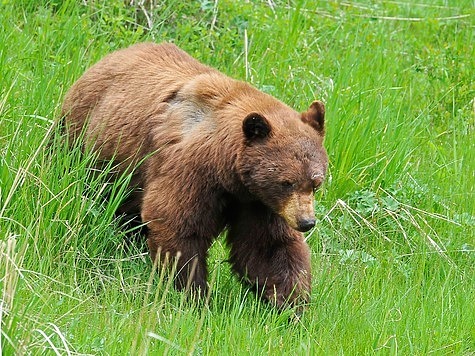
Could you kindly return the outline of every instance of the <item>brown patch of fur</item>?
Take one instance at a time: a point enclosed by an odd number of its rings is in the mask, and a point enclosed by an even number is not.
[[[190,280],[193,288],[203,291],[207,288],[206,256],[213,239],[227,226],[233,269],[258,289],[265,291],[264,298],[279,306],[297,300],[308,300],[310,292],[310,265],[309,250],[301,234],[289,226],[288,221],[310,214],[307,201],[317,176],[323,178],[327,168],[327,157],[323,145],[324,105],[318,102],[311,105],[308,111],[300,114],[274,98],[200,63],[174,45],[143,43],[112,53],[91,68],[75,83],[67,94],[63,106],[65,122],[71,141],[77,140],[81,131],[85,130],[85,143],[98,152],[101,158],[121,163],[120,169],[143,160],[136,172],[133,183],[140,193],[132,194],[123,212],[139,212],[143,221],[148,223],[148,244],[152,259],[166,260],[166,256],[178,256],[176,286],[182,290]]]

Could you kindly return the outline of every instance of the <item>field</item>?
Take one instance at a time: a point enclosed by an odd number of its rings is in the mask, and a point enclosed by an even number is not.
[[[475,355],[475,4],[474,0],[326,1],[151,1],[142,6],[140,1],[3,1],[0,9],[0,354],[194,354],[215,355],[240,354],[353,355],[364,354],[441,355],[446,354]],[[322,190],[317,193],[317,227],[306,236],[312,251],[313,284],[311,304],[298,319],[290,309],[278,313],[241,285],[231,271],[227,261],[227,247],[222,236],[213,244],[209,262],[211,290],[208,299],[196,306],[175,290],[161,272],[155,273],[142,244],[127,242],[127,233],[113,213],[127,193],[126,178],[114,185],[90,169],[93,158],[67,148],[56,124],[65,92],[86,69],[110,51],[141,41],[173,41],[198,59],[232,76],[249,82],[303,112],[315,98],[325,101],[327,130],[325,145],[330,157],[329,176]]]

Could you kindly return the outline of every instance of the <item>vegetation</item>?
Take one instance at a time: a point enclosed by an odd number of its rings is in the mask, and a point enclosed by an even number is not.
[[[475,354],[475,44],[474,0],[442,0],[396,1],[215,1],[60,1],[3,0],[0,4],[0,351],[4,354],[289,354]],[[105,172],[98,174],[90,169],[93,158],[67,149],[55,124],[64,93],[88,67],[113,50],[143,41],[174,41],[198,59],[275,96],[303,112],[315,97],[327,102],[327,148],[331,162],[328,180],[318,196],[317,227],[306,236],[312,249],[313,277],[312,305],[297,319],[291,309],[278,313],[237,282],[226,262],[227,248],[222,237],[213,246],[210,257],[211,291],[208,299],[196,306],[170,287],[170,280],[154,272],[142,244],[126,243],[125,231],[113,211],[127,193],[125,181],[109,184]]]

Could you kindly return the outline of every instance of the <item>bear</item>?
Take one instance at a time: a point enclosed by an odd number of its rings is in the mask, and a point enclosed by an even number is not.
[[[119,209],[125,214],[137,214],[146,226],[146,239],[152,262],[175,263],[174,283],[176,288],[202,295],[207,291],[207,253],[212,243],[224,230],[230,253],[229,261],[234,273],[265,300],[278,307],[308,303],[311,291],[311,274],[310,251],[303,234],[315,226],[314,193],[323,183],[328,165],[328,156],[323,144],[325,133],[325,107],[321,101],[315,100],[306,111],[299,113],[282,102],[245,82],[230,78],[216,69],[203,64],[172,43],[140,43],[111,53],[90,68],[74,83],[65,96],[61,113],[68,140],[96,153],[101,161],[115,162],[119,174],[134,166],[131,184],[132,193]]]

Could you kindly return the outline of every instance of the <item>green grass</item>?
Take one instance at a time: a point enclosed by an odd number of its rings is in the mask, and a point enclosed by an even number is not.
[[[92,2],[7,0],[0,2],[0,353],[9,354],[299,354],[464,354],[475,354],[475,36],[474,0],[434,1],[425,0],[333,2],[323,1],[239,1],[153,2],[144,9],[127,1]],[[227,252],[222,237],[213,245],[210,258],[211,290],[208,301],[195,306],[170,286],[169,280],[155,273],[142,246],[126,246],[124,231],[114,217],[114,209],[126,193],[124,181],[114,184],[106,183],[106,172],[98,175],[89,169],[94,158],[66,149],[54,125],[65,91],[89,66],[111,51],[142,40],[174,41],[192,55],[234,77],[243,79],[303,111],[315,97],[325,100],[327,111],[327,148],[330,159],[329,177],[322,192],[318,193],[317,226],[307,237],[312,250],[313,280],[312,303],[299,320],[294,318],[290,309],[279,314],[238,283],[226,262]],[[49,155],[49,137],[55,138]]]

